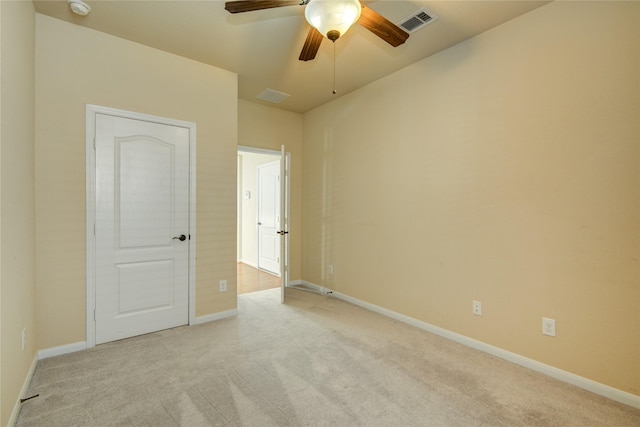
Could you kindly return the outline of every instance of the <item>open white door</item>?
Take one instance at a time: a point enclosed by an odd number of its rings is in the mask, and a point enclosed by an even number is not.
[[[285,150],[285,146],[281,145],[280,178],[280,212],[281,212],[279,233],[281,237],[280,242],[280,248],[281,294],[281,302],[285,303],[285,288],[289,286],[289,187],[290,177],[289,158]]]

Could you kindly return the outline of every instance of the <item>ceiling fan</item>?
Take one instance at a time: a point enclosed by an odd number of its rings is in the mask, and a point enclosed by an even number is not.
[[[409,34],[373,10],[367,7],[358,0],[238,0],[225,2],[225,9],[231,13],[239,13],[295,5],[305,6],[305,17],[311,26],[298,60],[307,61],[314,60],[324,36],[335,42],[354,22],[358,23],[394,47],[401,45],[407,40]]]

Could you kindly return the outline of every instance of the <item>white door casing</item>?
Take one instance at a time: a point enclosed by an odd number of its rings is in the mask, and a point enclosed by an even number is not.
[[[94,144],[93,161],[95,172],[88,201],[88,220],[92,219],[94,224],[93,236],[88,235],[87,277],[87,346],[194,322],[193,300],[195,253],[194,239],[193,190],[194,174],[192,156],[195,140],[195,124],[187,123],[87,105],[88,138],[92,127]]]
[[[289,286],[289,277],[290,255],[289,245],[290,245],[289,223],[290,213],[290,194],[291,180],[290,176],[291,162],[291,154],[286,152],[284,144],[279,151],[266,150],[258,148],[242,146],[237,147],[239,152],[246,152],[262,154],[280,155],[280,171],[280,212],[281,212],[279,224],[277,225],[278,230],[275,234],[280,236],[277,240],[281,254],[279,264],[279,269],[281,280],[281,302],[285,303],[285,288]]]
[[[280,212],[281,208],[280,203],[280,166],[281,160],[270,162],[257,166],[258,188],[258,201],[257,212],[258,220],[257,224],[258,228],[258,268],[280,275],[280,237],[277,233],[280,229]]]

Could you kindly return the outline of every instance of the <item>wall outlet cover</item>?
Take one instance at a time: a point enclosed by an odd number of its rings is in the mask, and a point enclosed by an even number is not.
[[[555,319],[545,318],[543,316],[542,321],[542,333],[545,335],[555,337],[556,335],[556,328]]]
[[[482,314],[482,303],[479,301],[474,301],[476,300],[472,301],[472,312],[474,315],[481,316]]]

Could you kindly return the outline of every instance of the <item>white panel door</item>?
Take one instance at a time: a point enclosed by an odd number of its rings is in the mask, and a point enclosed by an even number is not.
[[[189,129],[181,127],[101,114],[96,114],[96,280],[95,335],[97,344],[182,325],[188,324],[189,196]]]
[[[281,150],[280,175],[281,179],[280,184],[280,209],[281,215],[278,234],[281,236],[280,241],[280,251],[282,255],[280,260],[281,282],[281,302],[285,303],[285,288],[289,286],[289,273],[290,255],[289,247],[290,239],[289,235],[290,185],[290,156],[286,153],[285,146],[281,145]]]
[[[280,237],[277,233],[280,226],[280,160],[261,165],[257,167],[258,186],[258,268],[280,275]]]

